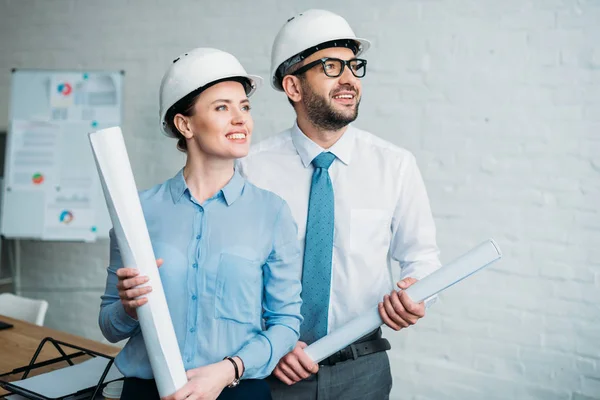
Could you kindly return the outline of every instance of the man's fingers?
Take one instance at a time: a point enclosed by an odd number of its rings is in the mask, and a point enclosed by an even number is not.
[[[401,327],[390,319],[387,313],[383,302],[379,303],[379,310],[380,316],[385,324],[392,329],[396,331],[400,331]]]
[[[279,365],[280,370],[293,384],[302,380],[302,378],[296,374],[293,370],[287,363],[284,362]]]
[[[417,279],[410,277],[408,277],[403,279],[397,283],[397,286],[402,289],[405,289],[409,287],[416,282],[417,282]]]
[[[293,352],[289,353],[283,358],[279,364],[282,370],[289,378],[295,382],[301,381],[306,373],[299,363],[297,355],[295,349]]]
[[[386,295],[384,298],[384,306],[387,313],[390,318],[397,324],[401,327],[404,328],[408,327],[409,325],[402,317],[396,309],[394,304],[392,304],[392,296]],[[403,310],[403,308],[398,299],[398,304],[400,304],[400,309]]]
[[[415,315],[416,317],[420,318],[424,317],[425,313],[425,308],[423,302],[419,303],[415,303],[404,291],[399,294],[399,299],[403,306],[405,310],[411,314]]]
[[[318,365],[311,360],[309,356],[303,350],[299,350],[297,356],[297,360],[298,358],[299,365],[306,374],[303,378],[304,379],[308,378],[311,374],[318,372]]]
[[[159,267],[159,268],[163,265],[164,261],[162,258],[158,258],[160,259],[157,259],[157,267]]]
[[[284,383],[289,386],[295,383],[291,380],[284,374],[279,366],[277,366],[274,371],[273,373],[278,379]]]
[[[387,294],[383,298],[383,305],[389,317],[396,323],[402,326],[402,323],[405,322],[399,314],[404,310],[404,308],[398,299],[393,299],[394,291],[391,295]]]
[[[421,318],[425,315],[425,308],[423,303],[414,303],[404,291],[397,292],[393,290],[390,295],[384,296],[384,301],[379,306],[379,312],[383,322],[391,328],[395,330],[399,330],[413,325]],[[406,288],[418,281],[413,278],[406,278],[397,283],[400,288]]]
[[[402,318],[406,313],[406,311],[401,301],[400,300],[398,292],[394,291],[393,290],[389,296],[389,297],[391,304],[396,314]]]
[[[312,374],[316,374],[319,369],[318,365],[303,351],[308,345],[304,342],[298,341],[296,346],[291,354],[295,355],[297,360],[299,362],[302,372],[303,380],[307,378]],[[307,374],[307,376],[303,376]]]
[[[296,375],[302,379],[306,379],[307,378],[311,375],[312,371],[312,362],[309,362],[308,369],[306,366],[300,358],[296,358],[292,360],[289,360],[288,365],[294,371]]]
[[[294,371],[290,366],[286,365],[282,365],[281,368],[282,372],[294,383],[296,383],[304,379]]]

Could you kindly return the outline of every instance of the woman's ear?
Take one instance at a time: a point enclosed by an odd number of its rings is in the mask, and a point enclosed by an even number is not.
[[[179,113],[175,115],[174,120],[174,124],[175,126],[181,133],[186,139],[191,139],[193,136],[193,132],[191,129],[189,118]]]
[[[283,79],[281,84],[283,89],[287,95],[289,99],[295,102],[299,102],[302,98],[302,93],[301,89],[300,80],[298,77],[291,75],[286,75]]]

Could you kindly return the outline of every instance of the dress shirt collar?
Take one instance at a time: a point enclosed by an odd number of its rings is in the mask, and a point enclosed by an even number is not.
[[[236,169],[231,179],[221,190],[221,191],[228,206],[234,203],[240,196],[243,190],[245,183],[245,179],[240,174],[238,170]],[[174,177],[170,179],[169,184],[173,202],[176,203],[180,200],[183,194],[187,191],[189,192],[189,189],[183,175],[183,167]]]
[[[327,150],[322,148],[303,133],[295,122],[291,130],[291,135],[293,143],[303,163],[304,167],[308,167],[314,158],[324,151],[328,151],[334,154],[340,161],[346,165],[350,164],[354,141],[354,137],[355,133],[352,125],[348,125],[347,130],[333,146]]]

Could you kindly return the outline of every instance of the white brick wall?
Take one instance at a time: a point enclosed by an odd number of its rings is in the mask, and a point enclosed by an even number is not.
[[[7,126],[10,68],[110,68],[126,70],[124,130],[138,184],[145,188],[173,175],[183,162],[172,142],[160,135],[156,118],[158,85],[164,69],[177,54],[197,46],[215,46],[235,53],[249,70],[267,77],[271,40],[284,20],[307,7],[323,7],[345,15],[359,34],[374,40],[369,56],[369,73],[364,83],[365,93],[358,125],[416,153],[431,197],[443,259],[446,263],[487,237],[495,237],[505,253],[504,261],[447,292],[419,325],[399,334],[387,333],[395,348],[390,352],[395,382],[392,399],[600,399],[600,167],[600,3],[596,0],[465,0],[325,1],[284,2],[275,0],[237,1],[112,1],[0,0],[0,129]],[[96,321],[108,254],[106,241],[91,245],[30,242],[22,242],[23,283],[25,294],[50,300],[47,325],[100,339]],[[291,125],[292,111],[282,96],[267,87],[254,97],[255,134],[259,140]]]

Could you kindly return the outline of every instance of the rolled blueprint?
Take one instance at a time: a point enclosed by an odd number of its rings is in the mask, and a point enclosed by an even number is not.
[[[141,274],[150,277],[147,285],[151,285],[153,290],[146,295],[148,302],[137,310],[139,320],[151,366],[160,396],[164,397],[172,394],[182,387],[187,381],[186,373],[157,267],[155,258],[133,175],[120,127],[112,127],[88,134],[90,140],[106,201],[123,262],[125,266],[137,268]]]
[[[405,290],[412,300],[419,303],[457,283],[501,258],[500,249],[493,239],[489,239],[471,250],[457,259],[418,281]],[[314,362],[319,362],[347,346],[376,329],[383,324],[377,306],[351,321],[303,349]]]

